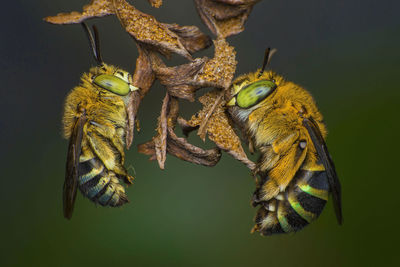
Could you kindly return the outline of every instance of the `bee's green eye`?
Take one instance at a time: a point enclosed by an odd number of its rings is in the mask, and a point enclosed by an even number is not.
[[[274,82],[267,80],[260,80],[258,81],[250,84],[246,86],[241,90],[240,91],[236,97],[237,105],[242,108],[249,108],[257,104],[266,98],[269,94],[273,92],[274,89],[276,89],[276,85]]]
[[[97,76],[96,76],[93,82],[97,85],[116,94],[123,96],[127,95],[131,90],[129,84],[125,81],[113,75],[102,74]]]

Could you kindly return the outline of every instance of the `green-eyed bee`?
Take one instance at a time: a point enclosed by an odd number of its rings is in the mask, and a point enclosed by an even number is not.
[[[88,38],[94,56],[99,66],[91,68],[89,72],[82,75],[79,85],[70,92],[65,101],[63,120],[64,137],[69,139],[65,179],[63,193],[63,203],[64,217],[71,219],[78,187],[83,195],[94,202],[104,206],[120,206],[128,202],[124,188],[118,180],[122,180],[128,184],[132,183],[133,177],[128,174],[124,166],[124,140],[127,122],[127,116],[126,107],[130,92],[139,89],[132,85],[132,77],[128,72],[107,64],[103,63],[99,50],[97,30],[94,26],[94,37],[86,24],[82,24]]]
[[[311,95],[300,86],[285,80],[280,76],[271,71],[264,71],[269,55],[269,48],[266,53],[262,69],[256,72],[243,75],[237,78],[231,86],[232,97],[227,104],[229,112],[239,128],[243,129],[248,140],[251,148],[256,148],[261,154],[255,172],[260,177],[252,201],[254,206],[260,205],[252,232],[257,231],[264,235],[293,232],[298,231],[316,219],[322,211],[328,199],[328,194],[332,194],[336,215],[340,225],[342,221],[341,200],[341,186],[336,173],[334,165],[324,140],[327,134],[323,119]]]

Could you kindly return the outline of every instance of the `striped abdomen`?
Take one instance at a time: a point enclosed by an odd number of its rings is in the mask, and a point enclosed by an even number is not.
[[[329,186],[326,173],[325,171],[309,171],[300,169],[296,174],[294,178],[284,192],[280,194],[275,198],[268,201],[260,203],[262,205],[257,212],[255,219],[256,224],[252,231],[258,231],[263,235],[270,235],[280,233],[296,232],[316,219],[321,213],[328,199],[329,191]]]
[[[82,153],[80,157],[78,169],[78,181],[80,190],[82,194],[94,202],[104,206],[111,206],[113,207],[120,206],[128,202],[124,187],[120,184],[116,174],[112,171],[107,169],[104,165],[90,150],[90,148],[83,148]]]

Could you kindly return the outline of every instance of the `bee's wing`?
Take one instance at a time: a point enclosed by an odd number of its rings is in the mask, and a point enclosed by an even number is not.
[[[84,112],[76,121],[70,138],[68,150],[66,168],[65,179],[63,189],[63,204],[64,218],[71,219],[73,210],[77,191],[78,179],[78,169],[79,159],[81,152],[81,145],[83,133],[83,127],[86,121],[86,116]]]
[[[342,224],[342,215],[341,192],[341,186],[338,178],[336,172],[334,164],[331,158],[326,145],[323,137],[316,122],[311,118],[303,120],[303,124],[307,129],[318,155],[322,162],[326,170],[328,181],[333,198],[334,206],[337,219],[339,224]]]

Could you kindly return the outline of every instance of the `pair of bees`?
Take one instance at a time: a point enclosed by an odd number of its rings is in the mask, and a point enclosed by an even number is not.
[[[321,213],[331,193],[338,222],[342,223],[341,202],[341,187],[332,161],[324,141],[327,133],[322,118],[311,95],[303,88],[282,78],[271,71],[263,71],[268,61],[269,49],[267,51],[262,69],[256,72],[243,75],[237,78],[230,88],[232,97],[227,104],[227,110],[238,128],[244,132],[244,139],[249,142],[250,147],[259,151],[261,155],[254,173],[259,177],[252,202],[254,206],[259,206],[253,230],[265,235],[298,231],[316,219]],[[64,217],[71,218],[78,187],[85,197],[103,206],[120,206],[128,202],[124,188],[119,181],[131,184],[133,180],[124,167],[124,139],[127,119],[126,106],[131,91],[140,89],[132,85],[132,77],[128,72],[104,63],[101,58],[98,43],[98,34],[94,27],[94,37],[86,24],[82,24],[88,37],[95,58],[99,65],[91,69],[81,77],[80,85],[74,88],[66,98],[63,121],[65,138],[69,139],[69,143],[63,195]]]

